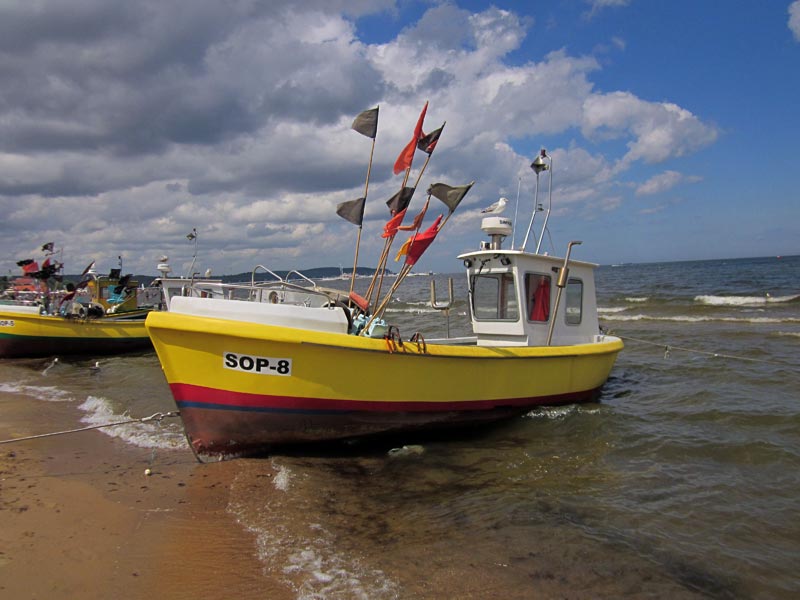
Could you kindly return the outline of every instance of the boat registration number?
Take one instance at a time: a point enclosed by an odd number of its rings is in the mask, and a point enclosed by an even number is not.
[[[15,324],[14,320],[0,320],[0,327],[13,327],[16,325]]]
[[[292,359],[288,358],[278,358],[248,355],[229,352],[225,352],[223,356],[224,359],[223,364],[225,368],[240,371],[265,375],[291,376],[292,368]]]

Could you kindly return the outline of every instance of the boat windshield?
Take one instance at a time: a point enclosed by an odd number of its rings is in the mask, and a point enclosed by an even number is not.
[[[515,279],[513,273],[492,273],[475,275],[472,282],[472,308],[475,319],[480,320],[492,320],[515,321],[519,320],[519,313],[516,290]]]

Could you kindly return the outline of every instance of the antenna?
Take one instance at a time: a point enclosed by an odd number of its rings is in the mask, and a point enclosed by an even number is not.
[[[539,176],[542,171],[551,169],[552,163],[549,165],[544,161],[548,157],[544,148],[542,148],[538,156],[534,160],[531,165],[531,169],[536,173],[536,185],[533,211],[526,235],[521,249],[524,251],[533,226],[536,214],[539,210],[538,193],[539,195]],[[552,190],[552,170],[551,172],[551,192]],[[540,239],[537,245],[537,254],[538,252],[538,247],[541,241]]]

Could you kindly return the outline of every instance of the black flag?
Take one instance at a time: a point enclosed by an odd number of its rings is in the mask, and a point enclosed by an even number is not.
[[[336,213],[343,218],[357,226],[361,227],[363,222],[363,217],[365,206],[365,200],[367,199],[362,197],[357,199],[343,202],[338,204],[336,209]]]
[[[418,149],[430,155],[431,155],[436,146],[436,145],[444,127],[444,123],[441,127],[427,134],[418,141],[417,146]]]
[[[415,187],[404,187],[389,199],[386,203],[390,210],[390,214],[394,215],[406,209],[409,205],[415,191]]]
[[[377,132],[377,128],[379,107],[378,107],[361,112],[355,119],[351,127],[351,128],[364,136],[375,139]]]
[[[474,184],[474,181],[466,185],[460,186],[452,186],[442,183],[436,183],[431,185],[428,190],[428,194],[432,195],[448,206],[450,213],[454,212],[456,208]]]

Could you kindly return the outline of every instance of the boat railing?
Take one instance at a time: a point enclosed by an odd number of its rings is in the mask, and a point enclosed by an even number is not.
[[[279,277],[273,281],[269,281],[245,283],[222,283],[216,284],[217,291],[213,296],[234,300],[246,301],[258,303],[289,304],[308,306],[321,306],[334,303],[338,300],[336,296],[325,290],[315,287],[309,287],[288,281]],[[203,296],[205,290],[198,286],[194,286],[194,293],[184,295]]]
[[[309,278],[299,271],[293,270],[287,274],[286,279],[287,283],[290,280],[292,275],[296,275],[300,279],[307,281],[309,283],[315,288],[317,287],[315,282]]]
[[[271,270],[264,266],[259,264],[253,270],[251,276],[251,285],[255,286],[255,275],[259,269],[272,276],[279,281],[283,281],[283,279],[278,275]]]

